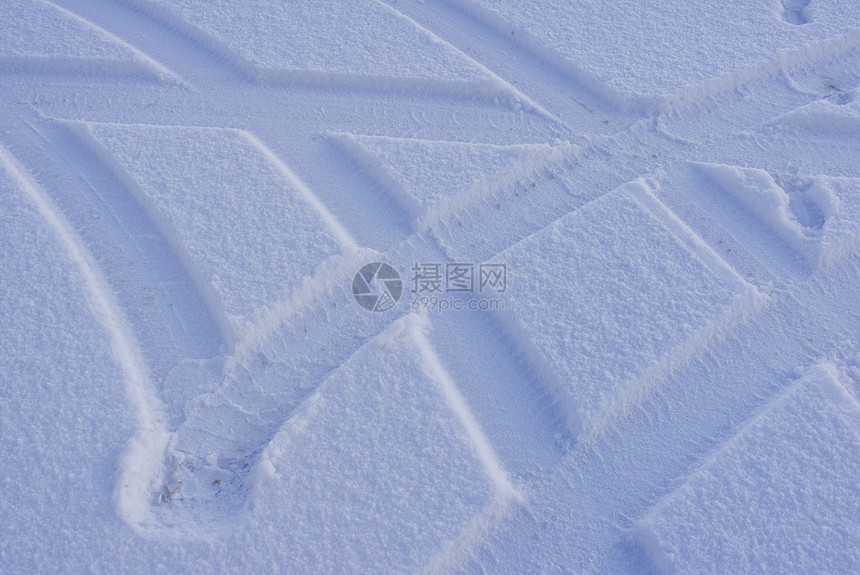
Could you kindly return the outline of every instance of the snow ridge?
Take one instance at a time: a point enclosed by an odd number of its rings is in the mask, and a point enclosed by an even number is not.
[[[18,167],[16,162],[4,149],[0,147],[0,163],[13,176],[65,247],[69,258],[77,265],[89,290],[88,301],[93,312],[109,334],[114,358],[125,374],[127,395],[137,420],[137,432],[129,441],[125,453],[120,461],[113,499],[117,514],[140,533],[148,533],[152,525],[149,502],[151,494],[158,490],[164,450],[168,441],[168,434],[162,420],[160,403],[155,394],[133,334],[127,326],[121,310],[116,305],[104,280],[75,233],[35,183]]]

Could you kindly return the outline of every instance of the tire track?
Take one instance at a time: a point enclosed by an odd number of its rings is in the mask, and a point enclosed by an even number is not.
[[[37,208],[66,250],[69,258],[79,269],[89,292],[88,300],[93,312],[109,335],[114,358],[125,374],[125,387],[137,419],[137,433],[129,441],[119,466],[120,471],[113,497],[118,514],[133,527],[142,530],[152,521],[149,507],[145,502],[157,483],[162,464],[162,454],[168,440],[161,413],[161,405],[154,392],[137,341],[127,325],[122,312],[114,300],[100,272],[75,232],[36,183],[23,172],[9,154],[0,147],[0,160],[6,169],[18,182],[21,188]]]
[[[247,76],[228,59],[173,27],[168,21],[150,13],[124,0],[51,0],[56,4],[117,38],[130,45],[137,46],[151,58],[170,68],[181,81],[195,85],[208,81],[246,81]]]
[[[477,17],[471,10],[453,5],[445,0],[427,0],[422,2],[389,0],[392,7],[442,38],[538,104],[575,134],[587,133],[604,134],[611,133],[635,121],[638,115],[626,113],[617,96],[606,96],[606,88],[596,88],[594,83],[583,79],[580,71],[559,66],[557,58],[548,58],[522,43],[522,39],[511,32],[499,21],[489,25],[487,18]]]

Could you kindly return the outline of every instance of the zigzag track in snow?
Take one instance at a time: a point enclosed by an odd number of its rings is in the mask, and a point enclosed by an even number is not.
[[[194,559],[283,565],[292,572],[419,570],[639,572],[643,557],[628,541],[629,530],[713,452],[780,392],[794,364],[813,365],[856,331],[856,314],[847,299],[856,295],[858,253],[845,249],[828,265],[808,264],[695,167],[704,162],[747,169],[763,158],[773,178],[857,176],[849,124],[824,135],[795,125],[802,106],[821,101],[850,104],[845,93],[857,87],[857,38],[835,38],[693,88],[672,105],[628,97],[583,73],[591,61],[568,62],[517,27],[474,9],[483,0],[387,1],[384,21],[408,31],[405,42],[451,58],[463,77],[403,51],[401,57],[338,68],[327,35],[314,45],[324,55],[320,69],[300,70],[287,59],[270,62],[234,36],[205,33],[199,20],[180,18],[181,1],[55,0],[57,4],[175,72],[183,82],[155,82],[108,67],[98,76],[57,59],[47,74],[26,66],[9,74],[9,117],[0,120],[1,165],[26,157],[30,186],[96,289],[90,291],[134,390],[151,390],[132,399],[138,431],[120,463],[115,506],[124,520],[156,543],[147,549],[187,570]],[[408,286],[413,262],[484,262],[507,259],[512,280],[524,285],[538,277],[540,288],[505,294],[507,319],[467,312],[410,316]],[[373,165],[344,151],[335,133],[401,146],[445,142],[456,153],[489,144],[501,148],[554,152],[523,172],[454,168],[430,154],[415,153],[417,172],[390,158]],[[350,289],[355,268],[368,261],[389,261],[402,273],[404,300],[388,314],[370,314],[357,306]],[[243,277],[275,245],[298,245],[306,225],[333,249],[316,259],[313,245],[289,250]],[[445,169],[462,170],[468,193],[439,210],[424,200],[447,186]],[[650,195],[630,207],[613,190],[642,176]],[[208,163],[205,142],[215,137],[231,140],[239,151]],[[105,142],[86,148],[68,126],[91,126]],[[771,19],[793,33],[813,32],[818,24],[788,26],[775,2]],[[590,375],[612,393],[593,402],[584,381]],[[824,229],[814,209],[806,214],[810,239]],[[303,40],[268,35],[299,50]],[[757,313],[763,291],[770,295],[767,313]],[[212,2],[191,7],[212,18]],[[168,155],[133,165],[152,150]],[[555,349],[558,362],[538,355]],[[194,202],[176,207],[185,192]]]

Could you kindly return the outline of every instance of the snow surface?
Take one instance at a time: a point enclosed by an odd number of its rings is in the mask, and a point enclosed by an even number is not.
[[[826,264],[839,257],[845,252],[856,248],[860,240],[860,180],[819,176],[791,183],[792,195],[774,181],[772,176],[762,169],[702,164],[701,169],[733,195],[781,239],[799,254],[808,260],[811,266]]]
[[[683,364],[734,323],[740,321],[762,303],[763,297],[668,212],[639,180],[609,193],[564,217],[498,255],[493,261],[512,267],[511,293],[505,306],[510,310],[502,319],[536,365],[572,433],[592,435],[639,401],[640,397],[663,380],[671,370]]]
[[[245,67],[257,75],[278,77],[278,72],[288,72],[283,78],[325,81],[328,76],[354,76],[381,79],[428,80],[464,83],[489,80],[493,77],[488,71],[383,3],[373,0],[362,2],[316,2],[305,0],[282,3],[257,0],[240,4],[223,0],[214,2],[147,0],[131,0],[137,5],[149,9],[178,28],[189,31],[228,56],[239,57],[248,63]]]
[[[544,169],[562,154],[557,148],[549,145],[525,145],[503,146],[454,142],[424,141],[384,137],[376,137],[347,134],[340,137],[342,144],[370,173],[374,175],[419,223],[419,228],[425,228],[468,208],[472,204]]]
[[[860,495],[857,490],[857,478],[860,474],[860,405],[838,381],[838,373],[832,363],[816,366],[770,404],[687,480],[685,485],[662,500],[644,521],[642,539],[657,566],[669,573],[686,573],[694,571],[848,573],[860,562]],[[780,514],[769,513],[779,508]]]
[[[604,84],[623,97],[669,97],[680,95],[708,81],[732,75],[752,65],[778,59],[779,55],[813,45],[824,40],[848,34],[856,27],[859,6],[849,0],[738,2],[690,2],[679,0],[658,3],[629,0],[614,2],[587,1],[571,3],[560,0],[536,3],[524,3],[511,0],[455,0],[459,5],[478,14],[492,24],[504,29],[531,48],[543,51],[587,77]]]
[[[122,40],[71,12],[44,0],[9,0],[3,7],[4,32],[0,37],[0,69],[28,71],[55,70],[76,70],[80,72],[137,73],[168,75],[167,70]]]
[[[273,439],[265,455],[278,486],[265,495],[307,528],[295,531],[282,542],[299,570],[340,572],[357,571],[383,572],[395,564],[408,571],[442,568],[451,562],[465,543],[492,527],[517,496],[451,382],[421,333],[423,321],[417,316],[408,316],[362,348],[324,381],[317,392]],[[392,536],[373,541],[366,534],[388,531]]]
[[[773,123],[786,125],[806,131],[843,133],[847,135],[857,135],[860,131],[860,93],[857,89],[845,92],[841,92],[828,99],[816,101],[792,111],[774,120]]]
[[[232,130],[145,126],[92,125],[82,128],[82,134],[110,164],[158,224],[194,277],[220,323],[227,343],[232,346],[259,317],[264,309],[295,289],[327,259],[356,248],[353,241],[288,170],[277,162],[263,145],[246,134]],[[269,239],[284,230],[290,230],[290,242],[273,242]],[[250,188],[256,192],[249,197],[242,192]]]
[[[11,0],[0,5],[0,481],[0,573],[541,573],[858,572],[860,489],[860,148],[857,96],[860,85],[860,11],[848,0],[609,2],[430,0],[295,1]],[[371,262],[388,262],[402,281],[370,282],[374,294],[401,294],[391,310],[370,313],[353,296],[353,276]],[[474,291],[446,290],[447,267],[475,272]],[[506,265],[505,284],[481,284],[481,264]],[[436,267],[437,288],[421,274]]]

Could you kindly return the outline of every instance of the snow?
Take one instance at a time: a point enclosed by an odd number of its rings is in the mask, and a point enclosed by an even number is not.
[[[830,363],[813,367],[706,461],[681,487],[661,501],[642,523],[642,540],[658,569],[667,573],[712,572],[717,570],[782,572],[787,570],[814,573],[850,572],[859,562],[860,527],[857,522],[860,506],[856,483],[860,467],[860,405],[840,383],[837,369]]]
[[[266,494],[263,504],[270,501],[305,528],[291,532],[282,543],[281,552],[293,557],[297,570],[337,572],[382,572],[397,566],[400,571],[419,571],[428,565],[443,564],[477,533],[493,526],[516,494],[480,435],[474,436],[475,425],[457,397],[452,395],[452,383],[440,368],[421,331],[421,319],[413,315],[397,322],[386,332],[362,348],[329,377],[271,442],[264,460],[279,476],[278,486]],[[366,533],[393,532],[394,538],[369,539]]]
[[[764,298],[678,221],[656,200],[643,182],[637,180],[599,198],[502,252],[494,261],[511,267],[510,294],[502,319],[542,375],[572,434],[596,435],[676,369],[707,346],[712,339],[761,305]]]
[[[378,81],[405,80],[426,85],[428,81],[460,84],[492,80],[492,75],[483,68],[384,4],[375,0],[367,2],[321,3],[304,0],[285,4],[256,0],[239,5],[225,1],[203,3],[195,1],[134,0],[136,4],[151,10],[180,29],[185,30],[235,59],[250,73],[266,78],[303,79],[307,81],[324,81],[341,76],[367,78]]]
[[[608,3],[594,0],[572,4],[560,0],[525,4],[513,1],[455,0],[462,6],[516,37],[528,48],[540,52],[594,84],[594,89],[613,95],[618,103],[645,101],[679,95],[698,87],[707,81],[732,75],[750,66],[776,60],[780,54],[812,45],[823,40],[848,34],[856,27],[857,5],[849,0],[817,0],[801,10],[790,10],[795,2],[716,2],[694,3],[677,0],[656,4],[630,0]]]
[[[0,376],[3,383],[0,413],[4,475],[3,489],[15,494],[0,503],[1,528],[0,558],[9,572],[46,571],[55,568],[56,553],[83,566],[89,560],[78,551],[89,546],[88,538],[108,538],[125,524],[113,510],[112,497],[116,484],[112,471],[127,439],[134,433],[135,416],[129,409],[125,387],[115,383],[124,379],[123,366],[114,360],[118,342],[99,320],[108,320],[98,298],[98,279],[89,273],[89,265],[43,196],[27,179],[8,152],[0,149],[2,221],[17,224],[0,226],[3,241],[2,262],[5,278],[0,300],[3,361]],[[93,450],[87,438],[97,438],[101,449]],[[92,513],[101,518],[83,529]],[[44,350],[51,350],[51,361],[44,359]],[[56,286],[68,286],[59,292]]]
[[[849,0],[684,3],[439,0],[321,1],[9,0],[0,14],[0,573],[520,573],[857,572],[860,453],[860,139],[856,138],[860,79],[860,12]],[[355,286],[390,299],[391,309],[368,312]],[[390,264],[384,282],[355,276],[367,264]],[[451,284],[449,269],[474,272],[472,291]],[[487,264],[505,267],[505,284],[481,282]],[[439,269],[435,287],[421,275]]]
[[[837,94],[833,99],[824,99],[816,101],[792,111],[776,119],[772,123],[776,125],[784,125],[805,131],[828,132],[847,135],[856,135],[860,129],[860,100],[857,89]]]
[[[340,137],[342,144],[366,170],[373,174],[397,201],[417,220],[419,229],[426,228],[460,211],[465,211],[472,204],[537,173],[561,156],[561,150],[545,144],[507,146],[366,136],[346,134]]]
[[[74,14],[45,0],[9,0],[3,7],[4,30],[0,38],[0,69],[13,70],[51,70],[70,69],[82,72],[143,73],[169,76],[167,70],[118,38]]]
[[[819,176],[792,183],[792,196],[776,183],[771,175],[761,169],[705,164],[701,164],[700,169],[735,197],[780,238],[813,266],[829,263],[856,247],[860,238],[860,202],[857,195],[860,190],[860,180]]]
[[[301,280],[312,275],[325,260],[356,248],[354,242],[331,218],[302,184],[284,167],[271,160],[271,153],[251,136],[232,130],[145,126],[89,125],[81,128],[81,134],[112,166],[169,239],[203,292],[222,329],[224,340],[231,347],[259,320],[264,310],[301,285]],[[269,238],[285,229],[291,230],[291,242],[271,242]]]

